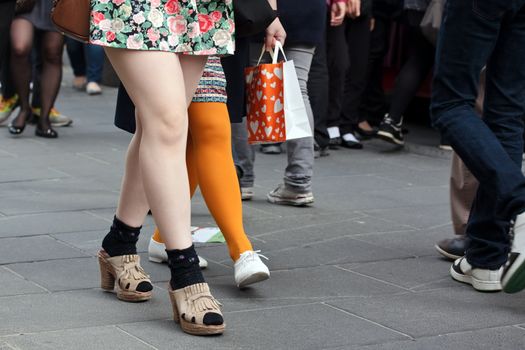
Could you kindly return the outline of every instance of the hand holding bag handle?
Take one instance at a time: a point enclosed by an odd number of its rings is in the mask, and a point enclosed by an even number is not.
[[[259,66],[265,53],[268,51],[272,58],[272,64],[277,64],[278,62],[278,56],[281,52],[283,56],[285,61],[288,61],[282,45],[279,41],[276,41],[275,50],[274,49],[266,50],[266,47],[264,43],[262,49],[262,50],[258,60],[257,62],[257,66]]]

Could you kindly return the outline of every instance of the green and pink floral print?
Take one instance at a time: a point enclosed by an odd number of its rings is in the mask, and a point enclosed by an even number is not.
[[[91,0],[91,19],[90,42],[93,44],[116,48],[139,50],[154,50],[197,55],[228,55],[234,53],[234,26],[232,0]]]

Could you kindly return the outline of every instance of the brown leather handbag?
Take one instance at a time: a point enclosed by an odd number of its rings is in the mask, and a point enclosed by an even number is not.
[[[90,26],[91,0],[55,0],[51,16],[52,21],[59,31],[65,35],[79,41],[85,42],[89,41]]]

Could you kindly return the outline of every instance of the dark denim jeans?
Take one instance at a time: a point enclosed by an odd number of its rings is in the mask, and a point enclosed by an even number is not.
[[[437,50],[431,109],[433,122],[481,184],[472,208],[467,230],[471,243],[467,250],[467,259],[474,267],[496,269],[506,262],[509,245],[509,221],[525,210],[525,179],[521,171],[523,147],[523,119],[525,115],[525,65],[523,59],[525,55],[525,0],[448,0],[446,7]],[[480,70],[487,65],[485,105],[482,120],[475,114],[474,105],[477,94]]]
[[[104,51],[102,46],[87,44],[85,44],[70,38],[66,38],[66,48],[75,76],[86,76],[88,82],[95,82],[100,83],[102,79],[104,60]]]

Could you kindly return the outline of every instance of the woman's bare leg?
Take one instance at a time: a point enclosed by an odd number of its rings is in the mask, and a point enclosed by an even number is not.
[[[137,115],[140,122],[140,142],[134,138],[129,150],[125,176],[117,216],[129,226],[141,226],[148,207],[151,207],[156,222],[164,236],[167,249],[184,249],[192,245],[190,230],[190,203],[187,174],[185,162],[186,140],[188,126],[187,107],[202,73],[205,61],[204,57],[179,57],[171,53],[122,50],[109,48],[105,51],[135,104],[138,111]],[[142,177],[143,189],[139,184]],[[128,190],[131,194],[128,200]]]

